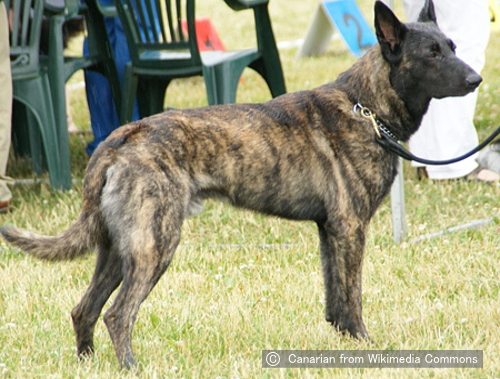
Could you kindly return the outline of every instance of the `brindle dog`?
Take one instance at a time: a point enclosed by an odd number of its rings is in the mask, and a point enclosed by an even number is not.
[[[223,197],[236,206],[296,220],[314,220],[319,228],[321,257],[326,291],[326,319],[338,329],[360,339],[368,336],[362,317],[361,290],[362,260],[367,226],[376,209],[388,192],[397,172],[397,157],[380,146],[371,122],[352,109],[359,102],[376,114],[399,140],[406,141],[417,129],[431,99],[464,95],[475,90],[482,78],[454,54],[454,44],[438,29],[432,1],[427,0],[417,23],[404,24],[380,1],[375,2],[375,26],[379,45],[373,48],[335,81],[315,89],[284,95],[262,104],[228,105],[165,112],[121,127],[102,143],[89,162],[83,188],[83,208],[79,219],[66,231],[55,237],[40,236],[8,227],[2,228],[1,233],[6,240],[38,258],[49,260],[72,259],[96,248],[98,253],[96,269],[90,286],[72,315],[79,355],[93,352],[93,330],[103,306],[113,291],[122,284],[116,299],[104,316],[120,364],[128,368],[135,363],[131,345],[131,332],[140,306],[169,265],[180,239],[180,230],[184,219],[196,210],[206,197]]]

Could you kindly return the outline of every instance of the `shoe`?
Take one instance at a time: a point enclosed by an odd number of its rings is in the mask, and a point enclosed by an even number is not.
[[[477,168],[467,175],[465,176],[466,180],[476,181],[483,182],[495,182],[500,180],[500,175],[493,171],[479,166]]]
[[[6,200],[8,201],[0,201],[0,214],[3,213],[7,213],[9,211],[10,201],[11,200]]]
[[[500,175],[492,170],[479,166],[468,174],[462,177],[447,179],[451,181],[458,180],[463,180],[492,183],[500,180]],[[417,177],[419,181],[427,179],[430,179],[427,171],[425,167],[417,167]],[[435,179],[438,180],[447,180],[445,179]]]
[[[421,166],[416,168],[417,178],[420,181],[427,179],[429,179],[429,177],[425,166]]]

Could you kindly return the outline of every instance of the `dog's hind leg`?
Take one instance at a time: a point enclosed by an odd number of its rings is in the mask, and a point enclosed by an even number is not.
[[[123,282],[119,292],[112,305],[104,316],[104,320],[115,348],[118,360],[122,367],[129,368],[136,364],[131,347],[131,334],[140,306],[158,281],[169,265],[180,239],[180,231],[182,220],[181,211],[177,212],[172,208],[159,205],[152,206],[143,203],[141,208],[136,215],[133,230],[122,230],[131,238],[126,238],[128,247],[124,246],[120,248],[123,259]]]
[[[94,328],[103,306],[113,292],[118,286],[122,279],[122,261],[120,256],[108,246],[99,246],[96,267],[91,283],[79,304],[73,309],[71,314],[77,342],[77,352],[80,357],[93,353],[93,340]]]
[[[365,226],[361,223],[354,222],[352,218],[347,218],[333,225],[328,222],[319,226],[321,254],[326,293],[326,319],[342,332],[347,332],[355,338],[368,338],[368,334],[362,319],[362,277],[362,263],[365,234]]]
[[[173,236],[172,243],[162,252],[146,247],[140,252],[136,251],[126,260],[125,267],[125,274],[123,284],[113,304],[103,317],[114,345],[119,362],[122,367],[129,368],[135,365],[135,361],[131,346],[131,335],[134,323],[140,306],[169,265],[171,258],[179,240],[179,236]]]

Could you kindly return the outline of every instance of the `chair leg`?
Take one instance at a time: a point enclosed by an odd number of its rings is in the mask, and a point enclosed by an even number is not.
[[[44,95],[52,97],[53,113],[56,126],[57,138],[59,149],[59,163],[61,175],[61,188],[67,189],[71,188],[71,176],[70,155],[68,130],[65,88],[64,65],[63,48],[63,36],[62,30],[65,16],[61,14],[49,17],[49,61],[50,63],[43,68],[48,71],[40,74],[47,78],[43,79],[42,89],[47,85],[47,90],[43,90]]]
[[[142,96],[138,98],[138,100],[141,117],[145,117],[160,113],[164,111],[164,105],[166,90],[170,82],[170,79],[156,78],[142,78],[139,82],[138,88]]]
[[[122,95],[118,72],[114,60],[112,52],[113,51],[106,31],[105,18],[100,12],[98,2],[94,1],[87,1],[86,25],[88,29],[88,34],[89,48],[91,55],[96,55],[100,57],[100,61],[95,69],[103,74],[108,79],[111,88],[116,109],[118,115],[121,115],[121,106],[122,102],[121,97]]]
[[[120,114],[120,124],[122,125],[127,123],[131,121],[135,99],[136,99],[138,84],[138,77],[133,73],[133,69],[131,64],[127,64],[125,70],[125,74],[122,95],[121,99]]]
[[[55,189],[69,189],[71,185],[71,178],[69,174],[61,171],[61,166],[57,131],[47,76],[34,79],[19,81],[14,81],[14,98],[24,104],[32,113],[38,126],[43,145],[51,186]],[[31,96],[22,96],[27,92]]]
[[[246,65],[245,63],[231,62],[224,62],[220,64],[212,66],[203,66],[203,75],[207,93],[208,105],[236,103],[236,97],[239,80]]]
[[[268,10],[267,3],[265,5],[259,6],[254,9],[255,14],[256,26],[259,32],[257,34],[257,41],[259,48],[259,50],[262,54],[262,58],[253,63],[251,67],[257,71],[264,79],[267,83],[273,97],[286,93],[286,87],[280,59],[274,35]]]
[[[274,62],[269,62],[264,56],[264,64],[266,73],[265,80],[270,90],[273,97],[276,97],[286,93],[286,87],[281,65]]]
[[[37,175],[41,175],[44,167],[43,161],[44,159],[42,148],[42,141],[36,119],[31,110],[19,101],[15,101],[13,105],[13,124],[15,126],[12,130],[12,145],[14,146],[16,154],[22,157],[27,157],[31,159],[33,170]]]
[[[30,150],[30,154],[32,162],[33,169],[37,175],[41,175],[44,168],[44,163],[43,144],[41,135],[36,117],[30,109],[24,106],[24,110],[26,117],[26,122],[28,129],[28,135]]]
[[[203,66],[203,76],[205,84],[207,95],[208,105],[220,104],[217,82],[217,77],[214,66]]]
[[[281,95],[286,93],[286,87],[285,83],[282,69],[280,64],[276,64],[276,62],[268,57],[263,57],[258,60],[252,63],[250,67],[260,74],[265,81],[270,91],[273,98]],[[277,62],[279,63],[279,57]]]
[[[31,157],[32,155],[31,139],[30,134],[28,112],[24,104],[18,101],[13,102],[13,109],[12,113],[13,119],[12,124],[16,126],[12,128],[12,144],[15,150],[16,154],[22,157]],[[41,145],[41,141],[39,138],[40,143]]]

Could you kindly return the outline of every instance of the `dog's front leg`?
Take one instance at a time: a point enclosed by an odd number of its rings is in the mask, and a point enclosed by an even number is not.
[[[320,245],[326,296],[326,319],[342,332],[348,332],[355,338],[368,338],[368,334],[362,319],[362,263],[365,234],[365,226],[361,223],[353,223],[352,219],[337,221],[335,223],[327,222],[319,227]]]

